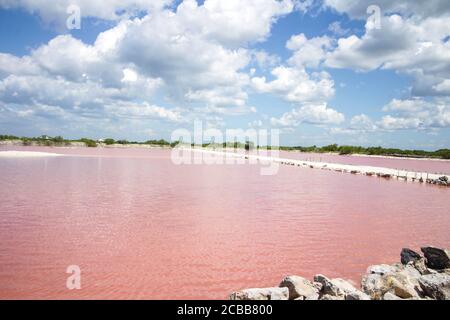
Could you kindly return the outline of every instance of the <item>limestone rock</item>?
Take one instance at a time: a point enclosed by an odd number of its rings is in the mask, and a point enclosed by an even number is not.
[[[389,292],[388,292],[383,295],[383,300],[403,300],[403,299]]]
[[[443,300],[450,300],[450,276],[446,273],[437,273],[435,274],[423,275],[418,280],[422,288],[426,295],[434,299]]]
[[[388,275],[387,278],[388,283],[391,289],[395,295],[403,299],[415,298],[419,297],[418,293],[415,288],[415,285],[405,276],[399,273],[400,274],[392,275]]]
[[[437,272],[433,270],[426,267],[425,259],[423,258],[420,259],[413,262],[409,262],[408,265],[410,265],[414,267],[421,275],[431,274]]]
[[[289,294],[289,290],[285,287],[283,288],[277,287],[273,288],[261,288],[247,289],[235,292],[230,295],[230,300],[288,300]]]
[[[368,273],[363,276],[361,284],[362,290],[373,299],[379,300],[383,298],[386,293],[389,292],[403,299],[414,298],[420,298],[423,294],[422,290],[417,280],[422,274],[410,265],[405,266],[401,265],[379,265],[377,266],[372,266],[368,268]]]
[[[367,273],[370,274],[384,275],[388,274],[395,273],[400,270],[399,269],[398,266],[394,265],[380,264],[382,265],[375,265],[371,266],[367,269]]]
[[[421,248],[422,253],[423,252],[426,259],[426,264],[429,268],[438,270],[443,269],[450,268],[450,252],[447,250],[439,248],[433,247],[425,247]]]
[[[317,282],[313,282],[314,287],[319,291],[321,291],[323,286],[321,283]]]
[[[341,297],[347,300],[370,300],[370,297],[366,294],[357,289],[349,282],[340,278],[332,279],[331,280],[324,276],[319,274],[314,277],[314,281],[322,284],[322,288],[321,293],[323,295],[328,295],[336,297]]]
[[[316,288],[312,282],[302,277],[293,275],[294,276],[288,276],[283,279],[279,286],[280,287],[284,287],[288,288],[289,292],[289,299],[296,299],[302,297],[306,299],[309,297],[318,297],[319,290]]]
[[[412,250],[407,248],[403,248],[400,255],[401,257],[401,263],[405,265],[409,263],[410,262],[414,262],[422,258],[421,255]]]
[[[370,273],[362,276],[361,286],[363,291],[370,296],[373,300],[380,300],[391,288],[386,280],[383,275],[378,274],[374,273]]]

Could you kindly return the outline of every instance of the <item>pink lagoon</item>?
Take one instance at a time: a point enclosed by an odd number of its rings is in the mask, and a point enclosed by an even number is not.
[[[170,158],[171,150],[157,149],[54,148],[36,147],[0,147],[0,151],[12,150],[50,152],[65,155],[60,157],[20,158],[0,158],[0,298],[5,299],[226,299],[232,291],[245,288],[276,286],[284,275],[299,274],[309,278],[318,273],[349,279],[357,285],[369,265],[398,262],[401,247],[416,249],[424,245],[448,247],[450,242],[449,188],[422,184],[287,166],[281,166],[277,175],[261,176],[258,165],[174,165]],[[442,161],[313,155],[289,153],[290,158],[331,157],[328,161],[450,173],[450,162]],[[78,264],[82,273],[81,290],[66,290],[66,267]]]

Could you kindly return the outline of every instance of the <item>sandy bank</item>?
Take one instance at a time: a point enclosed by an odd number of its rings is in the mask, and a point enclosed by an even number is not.
[[[20,151],[0,151],[0,158],[25,158],[46,157],[53,157],[64,156],[61,154],[43,152]]]

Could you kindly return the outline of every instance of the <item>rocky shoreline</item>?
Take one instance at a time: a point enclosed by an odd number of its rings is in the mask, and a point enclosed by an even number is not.
[[[313,281],[294,275],[285,277],[277,287],[246,289],[234,292],[230,296],[230,300],[450,300],[450,250],[434,247],[421,247],[422,255],[408,248],[402,249],[400,256],[401,262],[390,265],[384,264],[370,266],[361,281],[361,288],[357,289],[348,281],[339,278],[331,279],[319,274],[314,276]]]
[[[450,175],[444,175],[436,173],[426,172],[422,172],[403,170],[385,167],[378,167],[362,165],[354,165],[338,163],[322,162],[311,161],[295,159],[288,159],[258,154],[236,153],[223,151],[210,150],[203,148],[186,148],[185,150],[217,155],[220,156],[247,160],[254,163],[276,163],[281,165],[323,170],[349,174],[383,178],[384,179],[396,179],[402,181],[406,181],[420,183],[425,183],[429,185],[435,185],[439,186],[450,187]]]

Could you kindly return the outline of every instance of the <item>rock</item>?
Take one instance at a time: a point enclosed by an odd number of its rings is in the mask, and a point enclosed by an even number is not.
[[[383,295],[390,290],[390,287],[385,280],[381,274],[370,273],[363,276],[361,282],[361,286],[363,291],[370,296],[373,300],[378,300],[382,299]]]
[[[370,298],[368,295],[357,289],[349,282],[345,280],[338,278],[334,279],[332,279],[331,282],[333,284],[343,292],[346,300],[370,300]]]
[[[410,264],[409,264],[405,266],[400,270],[396,273],[402,273],[413,279],[417,280],[421,275],[421,273],[416,269],[414,265]]]
[[[289,292],[289,300],[296,299],[302,297],[306,299],[309,297],[314,297],[319,296],[319,289],[310,281],[302,277],[298,276],[286,276],[282,281],[278,287],[284,287],[288,288]]]
[[[230,300],[288,300],[289,292],[288,288],[274,287],[276,288],[261,288],[247,289],[235,292],[230,295]]]
[[[400,255],[401,257],[401,263],[405,265],[412,261],[413,262],[418,260],[422,258],[421,255],[412,250],[407,248],[403,248]]]
[[[367,273],[372,274],[383,275],[388,274],[395,273],[400,270],[399,269],[396,265],[390,265],[383,264],[379,265],[375,265],[371,266],[367,269]]]
[[[443,177],[439,177],[439,180],[444,182],[448,182],[449,180],[447,176],[441,176]]]
[[[324,295],[339,296],[343,296],[343,292],[331,282],[332,281],[325,276],[320,274],[314,276],[314,281],[322,284],[321,294]]]
[[[370,300],[370,297],[366,294],[356,289],[352,284],[345,280],[338,278],[331,280],[324,276],[319,274],[314,277],[314,281],[318,282],[322,284],[322,288],[321,293],[323,295],[328,295],[336,297],[341,297],[347,300]]]
[[[398,274],[395,276],[391,275],[387,276],[387,280],[389,285],[390,285],[391,289],[395,295],[403,299],[413,298],[417,298],[419,297],[418,293],[415,288],[414,284],[406,277],[401,276],[403,275]]]
[[[369,295],[373,299],[378,300],[382,299],[387,292],[394,294],[399,297],[404,299],[411,298],[420,298],[423,294],[417,279],[422,275],[413,266],[409,265],[405,266],[396,264],[391,266],[387,265],[379,265],[368,267],[368,274],[364,275],[362,279],[361,286],[364,292]]]
[[[323,286],[321,283],[317,282],[313,282],[313,286],[319,291],[321,291]]]
[[[423,252],[426,259],[426,266],[432,269],[439,269],[437,270],[443,269],[450,268],[450,252],[447,250],[434,247],[425,247],[421,248],[422,253]]]
[[[410,265],[413,267],[422,275],[430,274],[435,272],[436,271],[427,268],[425,263],[425,259],[423,258],[420,259],[413,262],[409,262],[408,265]]]
[[[383,295],[383,300],[403,300],[403,299],[389,292],[388,292]]]
[[[443,300],[450,300],[450,275],[446,273],[437,273],[435,274],[423,275],[418,280],[425,294],[430,297],[434,299]]]

